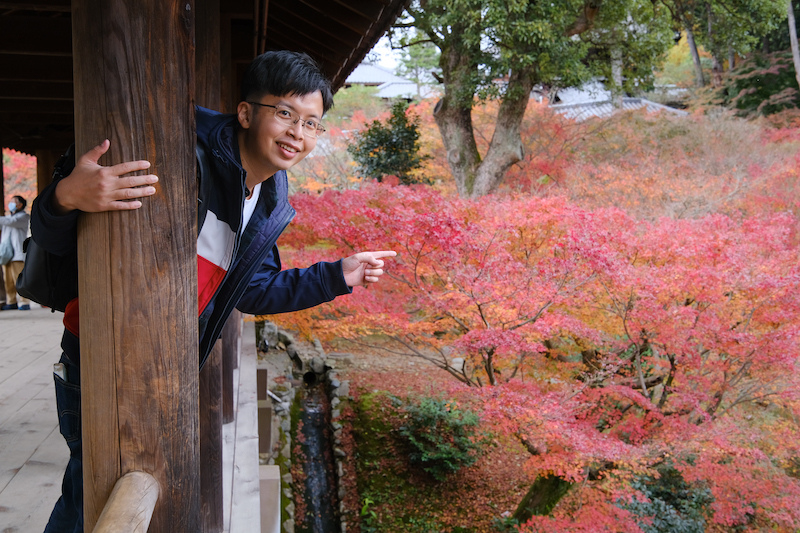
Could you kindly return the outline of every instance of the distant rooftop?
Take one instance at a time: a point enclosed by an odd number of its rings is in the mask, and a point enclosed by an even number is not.
[[[580,87],[574,87],[558,90],[556,97],[556,103],[551,103],[549,107],[559,113],[576,121],[580,121],[595,117],[609,117],[616,111],[612,104],[612,94],[599,81],[592,81]],[[664,112],[682,116],[689,115],[686,111],[667,106],[642,98],[623,97],[622,102],[622,110],[635,110],[644,108],[648,112]]]
[[[345,80],[345,87],[352,85],[357,85],[378,86],[387,83],[413,83],[406,79],[398,76],[386,69],[369,63],[360,63]]]
[[[360,85],[377,87],[377,96],[384,99],[401,98],[411,99],[418,96],[418,87],[415,82],[396,75],[387,69],[368,63],[362,63],[346,78],[344,86]],[[435,90],[425,84],[419,88],[421,98],[433,96]]]
[[[616,111],[610,99],[605,101],[594,101],[572,104],[555,104],[548,106],[558,113],[577,121],[581,121],[596,117],[601,118],[610,116]],[[648,112],[665,112],[676,115],[684,116],[688,115],[688,112],[667,106],[641,98],[635,98],[623,97],[622,110],[635,110],[644,108]]]

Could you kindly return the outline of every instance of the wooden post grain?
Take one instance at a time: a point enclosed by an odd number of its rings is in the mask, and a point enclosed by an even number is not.
[[[79,251],[85,531],[91,532],[118,478],[131,471],[151,473],[162,489],[149,529],[153,533],[200,531],[200,499],[198,419],[198,344],[196,258],[196,198],[193,101],[194,95],[194,0],[72,0],[76,147],[79,155],[109,137],[112,146],[99,162],[105,166],[144,158],[152,163],[150,171],[160,177],[156,195],[146,199],[140,210],[82,215],[79,221]]]
[[[221,348],[218,341],[200,374],[199,416],[200,420],[200,465],[202,529],[203,533],[218,533],[224,530],[224,518],[222,420],[222,359]],[[220,103],[220,31],[219,20],[220,4],[219,0],[197,0],[196,5],[197,16],[196,39],[196,98],[199,105],[216,110]]]

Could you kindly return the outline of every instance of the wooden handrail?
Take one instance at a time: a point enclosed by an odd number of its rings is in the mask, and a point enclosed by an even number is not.
[[[159,483],[151,474],[136,471],[127,473],[117,481],[101,514],[94,529],[94,533],[146,533],[148,529],[160,491]]]

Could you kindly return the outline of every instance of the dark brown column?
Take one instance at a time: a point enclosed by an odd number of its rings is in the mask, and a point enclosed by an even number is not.
[[[35,154],[37,161],[37,194],[41,192],[52,180],[52,176],[54,168],[59,156],[62,155],[49,150],[37,150]]]
[[[223,460],[222,437],[222,357],[220,343],[218,342],[200,373],[199,417],[200,421],[200,463],[202,530],[206,533],[215,533],[222,532],[224,527],[222,469]],[[197,0],[196,5],[197,16],[196,41],[196,91],[197,103],[202,106],[217,110],[220,103],[220,36],[219,17],[220,5],[219,0]]]
[[[152,163],[151,172],[159,176],[158,192],[135,211],[83,215],[79,223],[79,245],[85,530],[91,532],[117,479],[128,472],[143,471],[153,475],[161,488],[149,531],[155,533],[201,531],[198,420],[198,354],[196,255],[196,196],[194,144],[194,0],[72,0],[76,147],[79,155],[108,137],[112,147],[100,162],[105,165],[144,158]]]

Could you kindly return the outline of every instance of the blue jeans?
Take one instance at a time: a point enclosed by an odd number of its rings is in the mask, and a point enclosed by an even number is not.
[[[66,381],[54,374],[57,409],[61,434],[65,439],[70,452],[70,457],[62,483],[62,495],[55,505],[44,533],[83,533],[83,488],[82,465],[81,404],[80,379],[80,369],[64,353],[60,361],[66,368]]]

